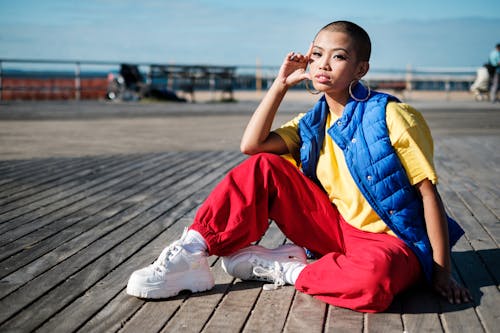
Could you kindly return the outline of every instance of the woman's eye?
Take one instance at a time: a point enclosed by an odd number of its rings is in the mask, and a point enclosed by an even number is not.
[[[315,57],[321,57],[321,53],[319,52],[312,52],[312,56]]]
[[[342,55],[338,54],[336,55],[335,56],[334,54],[333,59],[338,60],[346,60],[346,57]]]

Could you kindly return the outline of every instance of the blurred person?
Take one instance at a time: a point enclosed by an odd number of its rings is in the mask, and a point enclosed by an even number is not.
[[[489,72],[488,67],[490,67],[488,63],[477,69],[476,73],[476,77],[473,83],[470,88],[470,90],[474,95],[476,100],[482,100],[484,94],[489,94],[490,82],[490,76]]]
[[[469,291],[454,280],[451,273],[450,248],[464,232],[457,224],[447,216],[436,188],[437,178],[433,163],[433,143],[429,129],[421,114],[409,105],[401,103],[393,96],[371,90],[360,82],[369,69],[371,42],[365,30],[352,22],[336,21],[325,26],[318,32],[306,54],[291,52],[284,59],[278,75],[255,111],[244,132],[241,142],[241,152],[252,156],[230,171],[209,195],[197,212],[193,222],[178,240],[165,248],[153,264],[132,273],[127,286],[127,293],[140,298],[165,298],[177,295],[181,290],[204,291],[214,287],[214,279],[207,260],[208,255],[222,256],[222,267],[229,274],[240,279],[268,281],[264,289],[274,289],[286,284],[294,285],[296,289],[330,304],[364,312],[379,312],[387,309],[395,295],[425,278],[437,292],[454,304],[470,301]],[[304,80],[312,81],[313,93],[322,93],[321,97],[310,111],[299,115],[275,131],[270,129],[281,102],[289,89]],[[292,244],[286,244],[273,249],[251,244],[261,238],[269,227],[269,219],[273,220]],[[308,262],[304,248],[314,255],[316,260]]]

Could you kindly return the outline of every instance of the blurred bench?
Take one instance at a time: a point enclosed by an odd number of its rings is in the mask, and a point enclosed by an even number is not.
[[[166,89],[178,91],[184,95],[189,95],[189,99],[193,102],[195,101],[195,92],[197,88],[203,89],[207,89],[214,92],[221,91],[221,99],[228,100],[233,100],[234,82],[236,67],[232,66],[178,65],[150,65],[149,79],[153,87],[164,84]]]

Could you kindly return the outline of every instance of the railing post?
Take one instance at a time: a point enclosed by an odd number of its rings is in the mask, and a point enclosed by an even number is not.
[[[449,78],[446,78],[444,83],[446,94],[446,100],[449,101],[450,99],[451,87],[451,83]]]
[[[80,62],[76,62],[75,75],[75,98],[78,102],[80,100],[81,96],[81,82],[80,77],[81,73]]]

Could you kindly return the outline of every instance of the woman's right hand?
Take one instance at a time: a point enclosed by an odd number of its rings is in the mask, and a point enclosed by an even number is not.
[[[303,55],[299,53],[291,52],[287,54],[280,68],[278,76],[278,80],[279,80],[288,87],[293,86],[306,79],[310,79],[309,73],[306,72],[307,67],[312,51],[312,43],[306,55]]]

